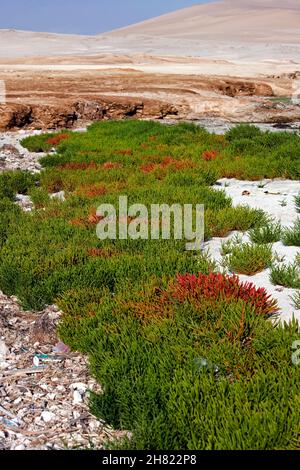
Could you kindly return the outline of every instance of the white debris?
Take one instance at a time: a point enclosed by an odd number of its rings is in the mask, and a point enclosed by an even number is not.
[[[37,367],[40,365],[40,362],[38,357],[36,356],[34,356],[33,361],[34,366]]]
[[[25,450],[26,448],[24,444],[20,444],[22,445],[17,445],[14,449],[14,450],[19,451]]]
[[[15,297],[10,298],[0,293],[0,337],[7,349],[7,355],[0,365],[0,396],[1,400],[0,415],[0,449],[13,450],[19,446],[25,446],[25,449],[40,450],[74,448],[81,447],[87,449],[92,445],[94,449],[102,449],[109,436],[122,437],[122,432],[113,430],[90,414],[87,392],[91,388],[98,394],[102,389],[90,375],[86,358],[79,354],[73,353],[65,346],[56,353],[52,347],[59,342],[54,328],[61,315],[56,306],[50,306],[40,313],[22,311]],[[39,358],[39,367],[33,364],[33,357]],[[75,393],[76,410],[73,403]]]
[[[47,423],[51,422],[55,417],[54,413],[46,411],[45,411],[43,412],[42,412],[41,416],[44,422]]]
[[[4,341],[2,340],[0,340],[0,360],[6,357],[9,352],[9,351]]]
[[[73,393],[73,403],[74,405],[81,404],[83,400],[82,397],[82,396],[79,391],[75,390]]]
[[[78,383],[74,383],[69,386],[74,390],[78,390],[79,393],[83,394],[87,391],[87,387],[88,388],[86,384],[79,382]]]
[[[62,202],[66,201],[65,200],[65,191],[59,191],[61,192],[54,193],[50,195],[51,200],[52,199],[56,199]]]

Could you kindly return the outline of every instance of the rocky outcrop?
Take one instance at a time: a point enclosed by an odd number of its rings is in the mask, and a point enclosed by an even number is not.
[[[246,96],[273,96],[274,94],[272,87],[268,84],[263,82],[235,80],[215,80],[215,91],[220,92],[224,95],[231,97]]]
[[[3,130],[15,128],[24,128],[32,123],[32,109],[30,106],[14,104],[8,105],[0,105],[0,130]]]
[[[278,74],[276,75],[270,75],[269,78],[276,79],[281,79],[298,80],[300,77],[300,71],[294,71],[294,72]]]
[[[91,122],[106,119],[143,118],[162,119],[168,116],[174,117],[179,114],[179,109],[170,104],[153,100],[138,100],[123,98],[109,98],[105,97],[105,99],[89,100],[82,99],[75,102],[65,102],[57,106],[43,105],[29,105],[9,104],[0,106],[0,130],[25,129],[48,129],[71,128]]]

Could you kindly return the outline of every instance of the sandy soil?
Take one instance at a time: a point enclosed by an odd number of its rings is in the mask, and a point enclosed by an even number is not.
[[[261,209],[281,223],[282,227],[291,227],[299,215],[295,210],[294,196],[298,195],[300,191],[300,185],[299,181],[280,180],[265,180],[260,182],[246,181],[240,181],[232,179],[224,179],[219,181],[220,186],[215,188],[224,190],[232,199],[234,206],[241,205],[247,205],[252,208],[257,209]],[[280,322],[289,321],[294,317],[300,320],[300,312],[295,309],[291,297],[295,294],[296,290],[273,285],[270,280],[270,271],[269,269],[252,276],[248,276],[240,275],[241,280],[253,282],[258,287],[264,287],[273,298],[277,299],[280,310]],[[287,264],[294,263],[297,254],[300,252],[299,247],[285,247],[281,241],[273,244],[273,254],[278,256],[278,260],[277,264]],[[214,259],[221,264],[222,258],[220,252],[222,243],[233,238],[238,234],[242,236],[242,242],[249,242],[249,236],[234,231],[228,238],[215,238],[206,243],[206,248]],[[250,196],[243,196],[244,191],[250,192]]]

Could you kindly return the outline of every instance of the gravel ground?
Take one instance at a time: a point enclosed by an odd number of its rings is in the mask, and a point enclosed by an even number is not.
[[[30,153],[28,150],[21,146],[20,141],[26,137],[32,135],[36,135],[41,133],[41,131],[29,131],[27,132],[22,130],[18,132],[9,132],[0,134],[0,171],[15,170],[19,169],[22,170],[27,170],[33,173],[37,173],[41,170],[41,166],[38,161],[43,154]]]
[[[88,405],[89,391],[101,392],[101,388],[90,375],[86,358],[79,354],[70,352],[68,348],[56,338],[55,328],[61,314],[54,305],[41,312],[23,312],[19,306],[16,298],[8,298],[0,292],[0,449],[21,450],[38,450],[86,448],[103,449],[104,444],[111,440],[120,438],[124,433],[113,430],[89,413]]]
[[[101,449],[109,441],[120,438],[125,434],[114,430],[90,414],[88,404],[90,391],[101,392],[101,388],[90,375],[87,358],[77,353],[72,353],[56,336],[56,326],[61,314],[55,306],[48,307],[42,312],[25,312],[20,308],[17,298],[5,296],[0,290],[0,449],[11,450],[39,450],[84,448]],[[20,141],[27,136],[39,134],[40,131],[21,131],[0,134],[0,171],[21,169],[36,173],[42,168],[38,162],[42,155],[29,152],[20,145]],[[27,196],[17,195],[16,202],[25,211],[32,211],[32,203]]]

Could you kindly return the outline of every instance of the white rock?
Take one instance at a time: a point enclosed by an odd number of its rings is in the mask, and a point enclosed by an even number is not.
[[[43,411],[41,415],[41,419],[42,418],[44,422],[48,423],[52,421],[55,417],[54,413],[47,411]]]
[[[73,403],[74,405],[82,403],[82,397],[79,391],[77,390],[75,390],[73,394]]]
[[[38,367],[40,363],[39,358],[36,356],[34,356],[33,361],[34,366]]]
[[[34,423],[38,426],[42,426],[43,424],[43,422],[41,418],[40,417],[36,417],[34,420]]]
[[[88,388],[86,384],[78,382],[79,383],[74,383],[69,386],[74,390],[77,390],[82,394],[86,392],[87,388]]]
[[[81,415],[78,411],[74,411],[73,414],[73,418],[77,420],[78,419],[79,419]]]
[[[6,345],[3,340],[0,340],[0,359],[4,358],[8,355],[9,351]]]
[[[47,393],[47,398],[50,400],[54,400],[56,396],[56,394],[54,393],[49,393],[48,395]]]
[[[7,369],[10,365],[10,363],[3,361],[1,355],[0,356],[0,369]]]
[[[40,387],[41,388],[46,391],[48,391],[49,387],[47,384],[41,384]]]
[[[22,444],[17,446],[13,449],[18,451],[25,450],[25,446],[26,445]]]
[[[91,431],[93,431],[97,430],[97,429],[99,426],[101,424],[95,421],[90,421],[89,423],[89,427]]]
[[[56,199],[62,202],[66,201],[65,200],[65,192],[63,191],[59,191],[61,192],[54,193],[50,195],[51,200],[52,199]]]

